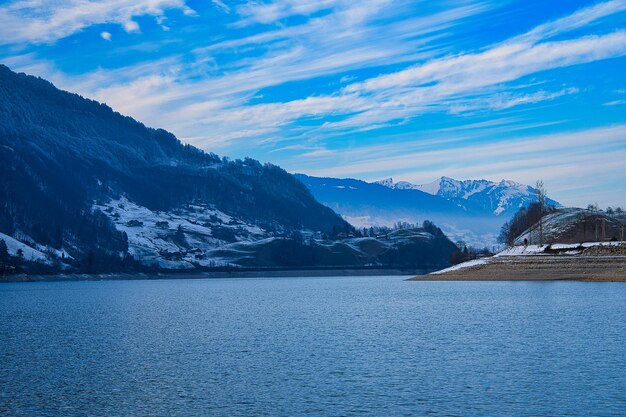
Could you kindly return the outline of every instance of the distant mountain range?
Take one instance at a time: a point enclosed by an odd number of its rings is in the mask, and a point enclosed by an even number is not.
[[[302,183],[281,168],[251,159],[229,160],[182,143],[172,134],[161,129],[153,129],[120,114],[103,104],[58,89],[43,79],[15,73],[0,64],[0,220],[1,258],[6,247],[14,265],[20,262],[26,271],[52,273],[62,271],[98,272],[131,270],[188,269],[232,266],[263,267],[402,266],[435,268],[449,263],[450,255],[457,248],[433,225],[406,233],[386,234],[382,243],[374,237],[355,234],[351,225],[331,209],[319,203]]]
[[[441,197],[469,210],[481,212],[481,214],[490,214],[505,218],[512,216],[521,207],[526,206],[536,199],[536,188],[508,180],[502,180],[498,182],[489,181],[484,179],[476,180],[458,180],[444,176],[428,184],[416,185],[403,181],[394,183],[392,177],[378,182],[377,183],[393,189],[408,190],[418,190],[433,195]],[[558,202],[547,198],[548,205],[561,206]]]
[[[446,234],[453,239],[461,240],[476,246],[492,246],[497,244],[496,239],[502,225],[522,206],[526,206],[536,199],[534,187],[504,180],[496,182],[485,180],[471,180],[459,181],[445,176],[429,184],[418,185],[403,181],[395,182],[390,178],[372,183],[352,179],[318,178],[296,173],[296,177],[306,185],[317,199],[342,215],[355,226],[390,225],[399,221],[412,223],[428,219],[440,225]],[[561,206],[558,202],[548,199],[548,205]]]

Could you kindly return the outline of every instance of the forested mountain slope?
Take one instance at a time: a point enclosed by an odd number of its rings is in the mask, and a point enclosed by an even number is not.
[[[149,128],[131,118],[121,115],[105,105],[58,89],[45,80],[13,72],[5,66],[0,67],[0,232],[36,246],[45,246],[77,260],[88,256],[106,255],[121,259],[128,249],[128,233],[116,227],[102,207],[110,201],[124,198],[155,213],[182,209],[194,202],[218,211],[242,224],[259,227],[263,235],[301,229],[322,233],[349,228],[348,224],[331,210],[316,201],[305,186],[279,167],[249,159],[232,161],[182,143],[165,130]]]

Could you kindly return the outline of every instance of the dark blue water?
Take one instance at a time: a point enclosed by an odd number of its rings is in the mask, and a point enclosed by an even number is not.
[[[626,284],[553,282],[404,282],[400,277],[361,277],[357,278],[302,278],[26,283],[0,285],[0,415],[428,415],[624,415],[626,411]]]

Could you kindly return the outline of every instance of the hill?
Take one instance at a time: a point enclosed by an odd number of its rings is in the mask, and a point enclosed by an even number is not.
[[[380,251],[374,255],[363,248],[378,245],[356,241],[352,226],[329,208],[319,203],[302,183],[281,168],[251,159],[229,160],[181,143],[171,132],[147,127],[135,120],[117,113],[106,105],[58,89],[43,79],[15,73],[0,64],[0,237],[6,244],[11,262],[30,272],[53,272],[66,271],[95,272],[172,269],[200,269],[226,267],[380,265],[403,264],[446,265],[455,246],[440,232],[417,231],[414,239],[393,238],[380,244]]]
[[[626,215],[609,215],[603,212],[577,208],[559,208],[543,217],[543,239],[545,244],[558,243],[567,243],[571,244],[589,242],[624,241],[623,230],[626,225]],[[530,244],[539,244],[539,224],[537,223],[525,231],[515,239],[515,245],[523,245],[525,240]]]
[[[304,186],[281,168],[249,159],[234,161],[183,144],[170,133],[160,129],[149,128],[131,118],[120,115],[106,105],[57,89],[47,81],[27,75],[14,73],[4,66],[0,66],[0,202],[0,231],[28,244],[63,252],[67,258],[84,259],[90,253],[118,257],[135,244],[127,232],[115,227],[114,219],[101,209],[104,203],[125,198],[143,209],[154,212],[184,211],[185,207],[194,202],[212,208],[206,215],[218,219],[230,216],[249,226],[243,235],[251,230],[263,234],[304,229],[325,234],[350,226],[331,210],[317,202]],[[162,232],[176,233],[178,224],[170,223]],[[222,240],[210,231],[207,236]],[[239,235],[237,228],[232,228],[235,236]]]

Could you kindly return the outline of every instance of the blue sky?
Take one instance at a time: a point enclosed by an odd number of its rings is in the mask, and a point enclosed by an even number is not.
[[[401,1],[291,0],[265,1],[187,0],[140,0],[84,1],[18,0],[0,2],[0,60],[12,69],[42,76],[63,88],[103,102],[154,127],[165,127],[184,141],[209,151],[233,157],[249,156],[279,165],[292,172],[373,180],[390,177],[424,184],[442,175],[458,178],[510,179],[531,184],[542,177],[551,197],[572,205],[626,205],[626,0],[597,1],[484,0]]]

